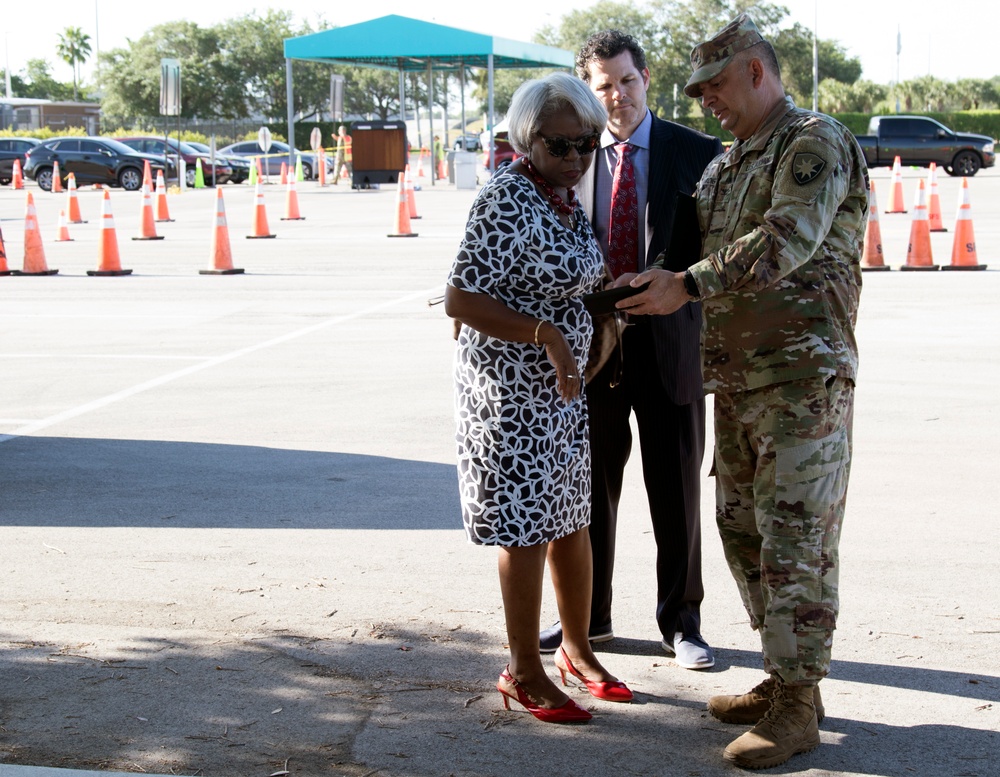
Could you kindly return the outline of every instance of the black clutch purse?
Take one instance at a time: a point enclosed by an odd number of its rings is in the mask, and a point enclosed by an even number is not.
[[[620,312],[615,306],[618,301],[642,292],[648,287],[648,283],[637,287],[625,286],[598,291],[583,295],[583,303],[592,316],[597,316]]]

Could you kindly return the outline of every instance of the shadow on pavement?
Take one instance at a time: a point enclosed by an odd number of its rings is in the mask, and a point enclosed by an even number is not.
[[[179,528],[457,529],[461,527],[455,466],[377,456],[200,443],[126,440],[22,437],[3,443],[3,523],[12,526],[39,526]]]
[[[522,711],[503,711],[492,683],[505,658],[492,636],[410,618],[406,624],[380,623],[347,638],[330,639],[288,633],[142,638],[114,646],[92,642],[68,645],[20,641],[0,635],[0,762],[228,777],[266,776],[285,769],[297,775],[503,775],[602,773],[717,776],[733,774],[721,758],[722,749],[744,729],[715,722],[704,710],[705,694],[666,662],[638,687],[636,705],[597,703],[577,688],[569,692],[596,713],[589,726],[563,727],[540,724]],[[840,681],[871,684],[871,688],[850,688],[851,705],[864,704],[869,711],[864,720],[851,720],[834,698],[828,699],[828,717],[822,727],[824,746],[768,774],[818,773],[902,777],[944,775],[983,777],[993,774],[1000,733],[950,724],[893,725],[879,718],[905,719],[907,710],[882,704],[878,684],[966,696],[969,678],[954,673],[840,662],[836,668]],[[721,651],[723,668],[758,660],[750,651]],[[997,678],[983,676],[975,688],[995,699]]]

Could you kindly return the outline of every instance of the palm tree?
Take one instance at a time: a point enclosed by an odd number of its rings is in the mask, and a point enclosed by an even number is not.
[[[77,88],[79,77],[79,67],[91,53],[90,38],[78,27],[67,27],[63,33],[59,35],[59,42],[57,46],[57,54],[73,68],[73,87],[74,101],[78,100]]]

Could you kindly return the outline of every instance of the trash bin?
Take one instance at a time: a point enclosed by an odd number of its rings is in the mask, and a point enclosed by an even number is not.
[[[474,152],[462,151],[454,151],[455,185],[457,189],[475,189],[477,185],[477,174],[476,155]]]

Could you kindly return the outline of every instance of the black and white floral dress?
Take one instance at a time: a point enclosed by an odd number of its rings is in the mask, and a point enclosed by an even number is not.
[[[459,336],[455,366],[458,470],[464,525],[471,543],[486,545],[531,546],[549,542],[590,525],[590,449],[585,395],[567,403],[558,395],[556,372],[543,347],[497,339],[463,325]],[[578,207],[574,229],[565,228],[545,198],[526,177],[507,169],[496,174],[481,190],[472,207],[465,234],[447,283],[460,290],[490,295],[517,312],[551,322],[563,332],[577,360],[577,374],[582,376],[592,335],[592,322],[580,296],[598,286],[604,276],[603,259],[590,225]]]

